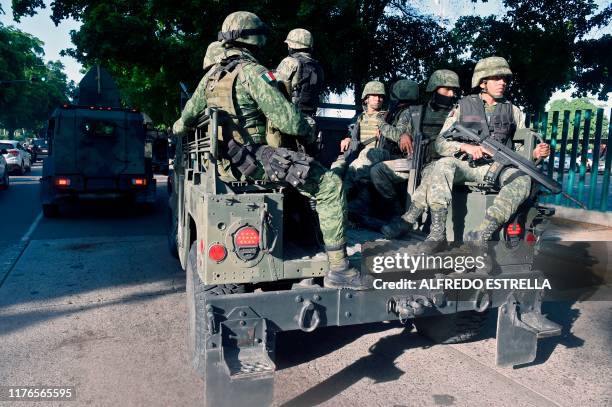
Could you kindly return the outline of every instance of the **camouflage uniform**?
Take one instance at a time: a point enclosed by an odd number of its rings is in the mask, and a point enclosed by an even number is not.
[[[424,166],[421,171],[421,182],[410,198],[412,203],[424,210],[427,206],[427,194],[429,183],[429,175],[433,166],[433,162],[439,158],[433,147],[433,142],[439,133],[450,109],[437,105],[432,98],[425,106],[405,107],[399,115],[395,127],[403,133],[414,135],[414,126],[411,109],[418,112],[423,142],[428,143],[424,153],[423,162]],[[408,167],[409,161],[405,158],[400,158],[379,163],[371,168],[371,179],[377,190],[385,198],[392,200],[396,199],[394,184],[408,181],[410,174]],[[433,92],[440,86],[459,87],[458,77],[454,72],[446,70],[438,70],[431,75],[426,91]],[[414,95],[415,101],[419,95]]]
[[[449,207],[452,197],[452,185],[467,182],[484,182],[484,177],[491,165],[482,165],[472,168],[467,160],[461,160],[454,157],[459,151],[460,142],[448,140],[443,137],[437,137],[435,144],[436,151],[443,157],[436,164],[431,177],[429,192],[429,204],[432,209]],[[529,196],[531,183],[530,178],[526,175],[516,175],[520,170],[512,168],[504,171],[500,178],[500,185],[503,185],[493,203],[487,210],[486,215],[501,224],[509,220],[520,204]],[[524,116],[516,106],[512,106],[512,116],[517,129],[525,128]],[[458,106],[446,120],[442,132],[447,130],[462,116]],[[501,100],[493,105],[488,105],[483,102],[488,123],[498,103],[510,103]]]
[[[275,72],[278,80],[282,82],[292,103],[298,105],[303,113],[314,115],[317,109],[319,100],[319,95],[322,90],[322,85],[324,81],[324,75],[323,70],[319,62],[312,57],[311,52],[313,45],[313,40],[312,35],[309,31],[299,28],[290,31],[285,42],[288,46],[290,51],[290,55],[284,58],[279,64]]]
[[[225,44],[221,42],[222,56],[204,76],[173,128],[176,134],[195,125],[199,116],[207,106],[219,107],[227,111],[236,111],[235,119],[244,130],[240,144],[246,146],[266,144],[266,120],[283,133],[303,138],[312,136],[312,129],[304,117],[295,106],[288,102],[276,86],[269,71],[259,63],[247,49],[239,48],[231,42]],[[345,208],[346,202],[341,179],[318,163],[312,162],[306,183],[297,187],[300,192],[307,196],[315,198],[317,202],[317,211],[325,245],[329,247],[337,247],[345,244]],[[219,74],[220,62],[231,57],[240,61],[233,72],[220,79],[215,78]],[[240,176],[234,168],[230,168],[229,160],[224,160],[220,167],[225,167],[225,177]],[[224,90],[221,82],[235,72],[235,76],[230,89]],[[259,162],[260,168],[251,178],[265,179],[263,168]],[[225,24],[233,16],[239,19],[247,12],[236,12],[227,17]],[[230,100],[225,92],[234,95]],[[223,168],[218,169],[223,173]]]

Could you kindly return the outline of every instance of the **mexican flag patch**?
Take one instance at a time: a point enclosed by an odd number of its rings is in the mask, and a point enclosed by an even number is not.
[[[276,81],[276,79],[272,71],[268,71],[264,73],[260,76],[268,83],[272,83]]]

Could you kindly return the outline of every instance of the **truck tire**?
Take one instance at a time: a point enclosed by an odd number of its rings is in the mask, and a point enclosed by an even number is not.
[[[53,218],[59,216],[59,208],[57,204],[43,204],[42,207],[44,217],[51,218]]]
[[[186,289],[188,310],[188,347],[193,367],[200,376],[204,378],[206,365],[205,362],[205,345],[209,335],[206,314],[206,301],[207,297],[211,296],[232,294],[245,292],[245,286],[240,284],[204,285],[199,277],[197,270],[197,262],[196,243],[193,243],[190,249],[189,254],[186,271]]]
[[[173,213],[171,209],[169,209],[168,219],[167,224],[167,240],[168,246],[170,253],[173,257],[178,259],[179,257],[177,242],[178,227],[178,223],[174,221],[173,217]]]
[[[459,343],[471,340],[477,337],[480,333],[487,319],[488,310],[482,313],[475,311],[466,311],[453,314],[447,314],[424,318],[418,318],[414,320],[414,324],[420,334],[439,344],[450,344]]]

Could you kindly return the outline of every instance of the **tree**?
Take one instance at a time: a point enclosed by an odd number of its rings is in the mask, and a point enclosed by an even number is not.
[[[542,110],[553,91],[568,88],[573,83],[580,92],[597,91],[602,98],[609,87],[610,56],[605,47],[610,45],[610,38],[587,39],[587,34],[594,28],[605,26],[612,16],[612,5],[598,12],[594,0],[504,0],[507,14],[487,17],[462,17],[450,31],[436,17],[424,15],[413,0],[307,0],[282,1],[236,0],[232,2],[213,0],[160,0],[149,2],[130,0],[57,0],[52,3],[52,19],[57,23],[68,16],[83,22],[80,29],[71,35],[75,47],[66,51],[87,67],[99,62],[115,77],[128,104],[148,112],[155,121],[171,124],[178,114],[178,81],[184,81],[194,88],[201,77],[201,63],[207,44],[215,38],[224,17],[234,10],[250,10],[259,15],[272,29],[268,44],[259,57],[264,66],[273,67],[287,54],[282,41],[289,29],[302,26],[313,32],[315,40],[315,55],[325,66],[327,91],[341,93],[352,87],[357,99],[365,82],[374,79],[391,81],[404,76],[423,82],[434,69],[447,68],[457,71],[467,91],[475,61],[485,56],[500,55],[508,59],[515,74],[514,81],[509,90],[514,101],[531,111]],[[45,3],[41,0],[13,0],[14,18],[33,14]]]
[[[67,101],[67,95],[70,91],[70,85],[63,70],[63,66],[60,61],[44,63],[43,58],[42,42],[36,38],[12,27],[6,27],[0,24],[0,80],[5,83],[0,84],[0,127],[7,129],[9,137],[13,137],[16,129],[24,129],[35,131],[42,126],[53,109],[60,104]]]
[[[594,90],[603,98],[610,88],[610,56],[604,47],[610,44],[609,35],[593,41],[585,39],[592,29],[607,25],[612,15],[612,4],[598,12],[594,0],[504,0],[504,4],[509,9],[504,16],[470,17],[460,18],[453,30],[453,37],[457,43],[457,48],[469,51],[474,62],[480,58],[492,55],[503,56],[508,60],[514,75],[509,91],[512,99],[530,111],[541,111],[556,89],[566,90],[573,84],[577,86],[579,95]]]

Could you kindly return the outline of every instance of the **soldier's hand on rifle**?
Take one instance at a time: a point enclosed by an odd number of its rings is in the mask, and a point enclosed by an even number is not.
[[[491,155],[486,149],[479,145],[463,144],[461,144],[460,149],[461,151],[466,153],[467,154],[472,157],[473,160],[477,160],[482,158],[485,154],[487,155]]]
[[[413,152],[413,146],[412,137],[407,133],[403,133],[400,137],[399,144],[400,150],[405,153],[412,154]]]
[[[352,138],[348,137],[341,140],[340,147],[340,151],[343,152],[347,151],[350,145],[351,139]]]
[[[533,151],[532,155],[534,159],[539,160],[537,159],[548,157],[550,154],[550,147],[548,144],[544,143],[539,143],[535,148]]]

